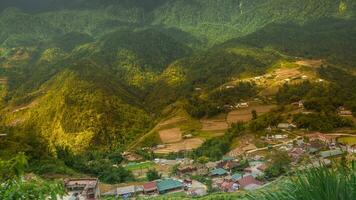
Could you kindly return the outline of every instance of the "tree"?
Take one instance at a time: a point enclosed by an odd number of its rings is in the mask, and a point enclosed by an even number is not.
[[[197,161],[198,163],[205,164],[208,162],[209,162],[209,158],[205,156],[202,156],[198,158]]]
[[[258,116],[256,110],[252,110],[251,112],[253,121],[254,120],[257,119]]]
[[[146,174],[147,180],[149,181],[153,181],[161,178],[161,173],[160,175],[156,169],[151,169],[153,170],[149,170]]]
[[[24,171],[27,166],[27,157],[22,153],[20,153],[11,160],[0,160],[0,199],[5,200],[46,200],[44,199],[52,200],[56,200],[60,197],[64,195],[64,189],[63,184],[58,183],[54,182],[50,182],[44,181],[38,178],[29,180],[25,180],[22,178]]]
[[[268,167],[266,171],[266,176],[270,178],[276,177],[284,173],[288,170],[290,166],[291,160],[287,152],[285,151],[280,151],[274,150],[267,156],[267,160],[271,160],[268,163]]]

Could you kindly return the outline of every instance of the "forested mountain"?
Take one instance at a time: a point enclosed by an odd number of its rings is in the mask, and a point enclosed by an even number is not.
[[[7,156],[14,152],[22,151],[37,158],[57,156],[59,147],[75,153],[93,149],[104,151],[123,150],[152,129],[166,115],[165,110],[171,106],[182,103],[185,110],[194,117],[204,117],[207,109],[220,107],[234,99],[251,98],[257,94],[257,86],[250,84],[243,85],[235,91],[225,94],[219,88],[238,79],[262,75],[272,68],[293,63],[297,57],[324,60],[342,73],[353,83],[356,61],[356,18],[356,0],[133,0],[1,0],[0,5],[0,129],[8,134],[5,140],[0,141],[0,156]],[[327,76],[328,80],[338,86],[342,85],[338,77]],[[345,99],[351,88],[340,94],[340,98]],[[330,75],[326,70],[319,75]]]

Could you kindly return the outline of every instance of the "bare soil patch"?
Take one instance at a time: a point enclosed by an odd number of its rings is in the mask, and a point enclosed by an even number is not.
[[[0,84],[2,84],[6,85],[7,83],[7,78],[3,77],[0,77]]]
[[[182,133],[180,129],[181,128],[171,128],[173,129],[168,129],[159,131],[159,135],[163,143],[173,143],[178,142],[182,140]]]
[[[252,110],[256,110],[257,114],[260,115],[268,112],[277,106],[275,105],[257,105],[255,106],[250,106],[249,108],[245,108],[232,111],[228,114],[227,119],[228,124],[230,124],[240,122],[247,122],[251,120],[252,118],[252,113],[251,115]]]
[[[167,154],[172,152],[189,151],[195,149],[199,147],[203,144],[204,140],[203,140],[199,138],[193,138],[191,139],[187,139],[183,140],[180,142],[168,144],[163,148],[158,149],[153,152],[157,153],[162,154]]]
[[[202,126],[202,131],[207,131],[212,132],[210,131],[216,132],[214,131],[220,132],[229,128],[229,126],[225,119],[204,119],[206,120],[201,120]]]
[[[303,66],[312,67],[318,68],[319,67],[323,64],[323,61],[321,60],[299,60],[301,61],[297,61],[296,64]]]
[[[283,80],[290,78],[292,78],[297,77],[301,75],[301,73],[298,68],[292,68],[290,69],[287,68],[283,69],[278,69],[275,71],[276,75],[276,79]]]

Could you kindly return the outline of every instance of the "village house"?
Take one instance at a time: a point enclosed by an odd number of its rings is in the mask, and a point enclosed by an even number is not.
[[[192,187],[193,181],[190,179],[184,179],[183,184],[184,188],[188,188],[187,189]]]
[[[177,180],[171,179],[165,179],[157,182],[158,193],[163,194],[175,191],[179,191],[183,190],[183,183]]]
[[[229,172],[226,170],[222,168],[217,168],[215,169],[210,172],[210,176],[215,177],[221,177],[227,175]]]
[[[304,109],[304,105],[303,101],[297,101],[299,102],[294,102],[290,105],[295,106],[297,106],[299,108]]]
[[[261,171],[261,172],[265,172],[267,170],[268,166],[266,164],[262,164],[258,166],[257,169]]]
[[[132,162],[142,160],[143,158],[135,153],[131,152],[123,152],[122,155],[122,157],[128,161]]]
[[[87,200],[97,200],[100,198],[101,192],[100,194],[99,184],[99,180],[96,178],[84,178],[82,179],[70,179],[65,181],[64,185],[70,196],[79,197],[80,199]]]
[[[239,184],[232,181],[226,180],[220,185],[220,190],[226,192],[233,192],[239,189]]]
[[[309,142],[317,141],[318,140],[324,142],[324,143],[330,145],[328,144],[336,143],[337,136],[333,136],[327,135],[317,132],[311,134],[307,134],[306,136],[309,140]]]
[[[215,169],[217,166],[219,162],[209,162],[204,165],[209,169]]]
[[[236,182],[242,178],[243,176],[243,175],[239,173],[235,173],[231,176],[231,180],[235,182]]]
[[[343,111],[339,111],[339,115],[342,116],[347,116],[345,117],[349,116],[352,116],[352,111],[348,110],[341,110]]]
[[[349,146],[347,146],[347,151],[350,153],[356,153],[356,144]]]
[[[277,127],[278,129],[283,130],[293,130],[291,129],[296,128],[296,126],[292,124],[288,123],[279,123]]]
[[[323,158],[327,158],[331,157],[340,156],[344,154],[344,152],[340,149],[336,149],[332,150],[324,151],[320,152],[320,156]]]
[[[217,164],[217,168],[222,168],[226,170],[230,171],[235,168],[239,166],[239,162],[229,159],[225,159],[225,160],[223,159],[222,161]]]
[[[192,196],[193,197],[198,197],[203,196],[207,194],[207,192],[205,188],[195,188],[193,189],[189,191],[188,190],[188,195]]]
[[[119,187],[115,189],[108,192],[102,194],[102,196],[111,196],[127,198],[132,197],[138,194],[143,192],[144,191],[143,186],[139,186],[131,185],[129,186]]]
[[[248,190],[256,189],[257,188],[263,185],[263,183],[255,179],[252,175],[247,175],[249,176],[245,176],[239,180],[238,179],[238,184],[239,184],[241,188]]]
[[[288,153],[294,163],[297,163],[302,155],[304,154],[304,152],[303,148],[294,148]]]
[[[313,154],[319,151],[324,147],[325,147],[325,145],[322,141],[318,140],[314,140],[310,142],[307,145],[307,151],[308,153]]]
[[[143,190],[144,194],[148,195],[150,194],[154,194],[158,192],[158,190],[156,182],[150,182],[143,184]]]
[[[182,165],[184,166],[179,166],[178,169],[177,168],[179,174],[182,175],[186,174],[190,174],[196,171],[197,171],[197,167],[193,165]]]
[[[267,135],[267,139],[276,140],[280,140],[288,138],[288,135],[284,134],[284,135],[277,134],[275,135],[270,135],[272,136]]]
[[[236,108],[248,108],[249,106],[250,105],[246,102],[242,102],[244,103],[238,103],[236,106]]]

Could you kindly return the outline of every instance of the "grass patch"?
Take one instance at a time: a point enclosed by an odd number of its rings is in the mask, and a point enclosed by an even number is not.
[[[356,143],[356,136],[354,137],[344,137],[338,138],[338,142],[339,142],[349,145],[355,145]]]
[[[132,163],[128,164],[125,168],[126,170],[133,171],[145,169],[149,169],[154,168],[154,165],[156,165],[152,162],[145,162],[141,163]]]

